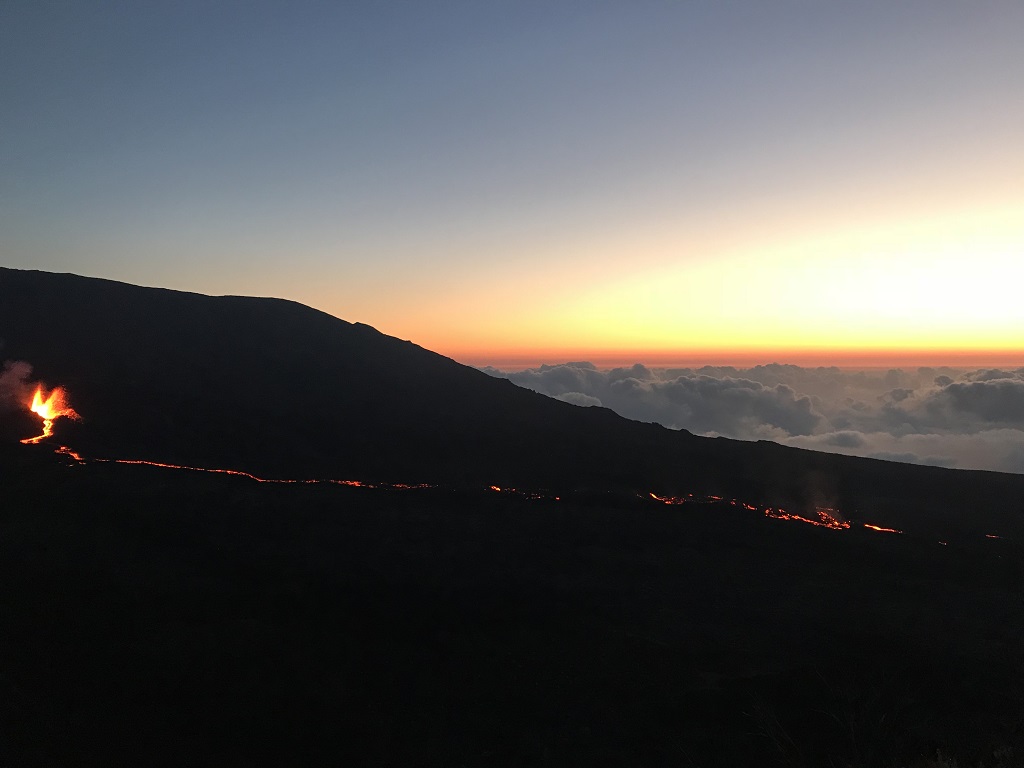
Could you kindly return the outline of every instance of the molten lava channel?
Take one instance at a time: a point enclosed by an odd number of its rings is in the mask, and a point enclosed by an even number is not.
[[[88,460],[66,446],[58,446],[56,453],[67,456],[82,465],[91,461],[230,475],[244,477],[260,483],[291,484],[326,484],[379,489],[404,490],[438,488],[431,484],[371,483],[353,480],[329,479],[277,479],[263,478],[242,470],[199,467],[136,459],[114,458],[96,458]],[[761,514],[771,519],[793,521],[834,530],[849,530],[852,524],[844,518],[836,508],[814,507],[814,518],[798,514],[777,507],[763,506],[715,495],[660,496],[652,492],[646,496],[659,503],[667,505],[694,505],[725,504]],[[66,390],[58,385],[47,393],[40,384],[36,388],[28,408],[43,420],[43,433],[35,437],[21,440],[25,444],[36,444],[53,435],[54,420],[63,417],[79,420],[80,416],[70,407]],[[487,490],[534,500],[560,500],[560,496],[492,485]],[[878,532],[902,534],[901,530],[862,522],[864,528]],[[998,539],[1003,537],[986,533],[986,538]],[[940,541],[943,546],[948,542]]]

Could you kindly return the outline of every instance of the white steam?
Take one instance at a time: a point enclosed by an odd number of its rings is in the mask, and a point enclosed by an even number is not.
[[[21,361],[5,361],[0,369],[0,409],[5,411],[20,406],[25,399],[29,387],[28,380],[32,371],[31,365]]]

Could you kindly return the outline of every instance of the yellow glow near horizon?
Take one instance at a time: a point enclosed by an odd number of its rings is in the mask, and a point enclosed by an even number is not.
[[[550,287],[537,286],[533,302],[528,294],[515,302],[500,285],[483,295],[468,315],[486,320],[472,328],[457,328],[457,315],[447,330],[438,323],[441,338],[419,342],[450,354],[480,360],[490,355],[528,355],[530,350],[635,351],[664,356],[699,352],[756,354],[758,350],[842,357],[866,352],[950,355],[1024,352],[1024,304],[1018,297],[1024,270],[1024,206],[863,228],[846,227],[802,240],[780,237],[768,246],[748,243],[713,258],[675,262],[666,258],[641,270],[611,270],[588,283],[585,277],[554,301]],[[504,312],[487,314],[486,303],[503,302]]]

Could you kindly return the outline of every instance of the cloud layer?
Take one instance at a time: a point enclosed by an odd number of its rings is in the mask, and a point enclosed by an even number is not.
[[[831,367],[806,368],[772,363],[751,368],[717,367],[667,369],[642,366],[601,370],[586,362],[574,362],[509,373],[487,367],[483,371],[533,390],[579,406],[605,406],[626,417],[705,435],[720,435],[740,439],[766,439],[810,449],[914,463],[1024,473],[1024,370],[930,368],[852,371]]]

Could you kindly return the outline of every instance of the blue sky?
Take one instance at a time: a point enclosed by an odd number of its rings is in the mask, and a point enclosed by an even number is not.
[[[289,297],[473,362],[615,351],[624,355],[804,350],[1023,349],[1024,317],[1010,289],[1024,254],[1024,5],[1016,2],[756,2],[62,3],[13,1],[0,5],[0,262],[7,266],[65,271],[203,292]]]

